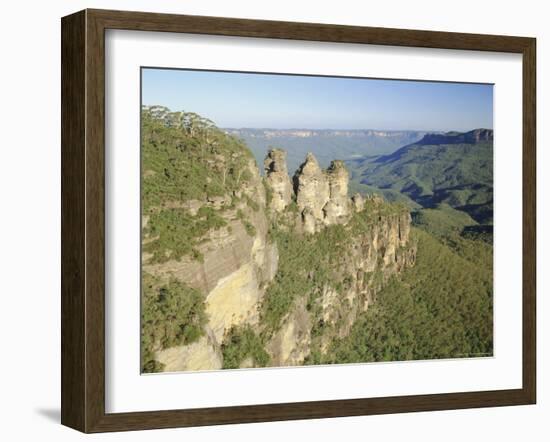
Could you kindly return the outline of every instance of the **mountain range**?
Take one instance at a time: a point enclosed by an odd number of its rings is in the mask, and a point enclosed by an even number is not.
[[[443,134],[426,134],[419,140],[403,147],[390,154],[375,157],[369,156],[352,159],[346,162],[352,173],[352,180],[356,183],[379,189],[384,193],[397,192],[407,197],[421,207],[433,208],[442,203],[467,213],[478,222],[483,224],[492,223],[493,203],[493,131],[489,129],[477,129],[464,133],[451,132]]]

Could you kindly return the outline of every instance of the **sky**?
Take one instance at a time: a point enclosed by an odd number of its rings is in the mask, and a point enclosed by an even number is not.
[[[194,112],[213,121],[220,128],[260,128],[357,129],[443,131],[466,131],[478,128],[493,128],[493,85],[483,84],[432,82],[290,75],[142,68],[142,105],[162,105],[174,111]]]

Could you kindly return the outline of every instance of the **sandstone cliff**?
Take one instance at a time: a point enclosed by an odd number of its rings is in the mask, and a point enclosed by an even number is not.
[[[389,205],[378,197],[348,196],[349,173],[341,161],[333,161],[328,169],[322,170],[313,154],[309,154],[291,180],[288,174],[285,151],[278,149],[269,152],[264,162],[265,178],[262,177],[246,147],[212,129],[210,125],[184,113],[172,115],[155,108],[152,117],[173,130],[169,135],[178,141],[166,155],[166,162],[174,168],[144,169],[144,176],[152,183],[143,218],[143,237],[142,271],[154,279],[154,288],[174,279],[202,296],[205,321],[192,317],[193,327],[200,327],[200,333],[181,329],[195,338],[187,341],[177,335],[170,345],[162,345],[162,335],[153,344],[153,355],[164,371],[199,370],[240,367],[297,365],[316,362],[316,355],[326,352],[331,342],[348,334],[353,323],[376,299],[376,294],[391,276],[414,264],[416,248],[410,237],[410,214],[403,209]],[[166,179],[172,184],[176,173],[184,176],[177,189],[159,196],[155,192]],[[151,151],[156,155],[159,150],[158,129],[151,132]],[[193,163],[177,164],[179,154],[183,160],[194,154]],[[194,174],[184,175],[190,167]],[[179,140],[179,127],[184,129]]]
[[[173,276],[191,287],[199,289],[205,295],[205,304],[208,323],[205,328],[206,336],[190,346],[174,347],[158,351],[157,360],[165,365],[165,371],[177,371],[203,369],[218,369],[222,367],[222,362],[220,349],[225,333],[233,326],[244,324],[258,325],[259,319],[258,306],[262,299],[266,286],[276,273],[278,256],[276,245],[267,240],[268,225],[265,208],[265,195],[259,173],[251,161],[250,168],[252,178],[241,190],[242,194],[257,204],[252,208],[243,200],[231,208],[219,212],[227,222],[227,227],[208,232],[198,249],[203,259],[198,260],[191,257],[154,264],[143,261],[143,270],[154,275],[160,275],[166,278]],[[246,218],[246,225],[240,218]]]
[[[299,231],[318,239],[312,239],[303,247],[315,247],[322,251],[325,245],[325,255],[314,258],[310,269],[304,271],[329,273],[329,277],[313,284],[306,284],[308,293],[298,294],[290,307],[268,339],[266,346],[273,366],[299,365],[305,362],[315,363],[314,354],[324,353],[332,341],[348,334],[357,317],[376,299],[376,295],[391,275],[398,273],[415,262],[416,248],[410,237],[411,218],[407,210],[388,205],[379,196],[369,195],[366,199],[359,194],[348,197],[349,174],[342,161],[334,160],[326,171],[321,169],[314,155],[310,153],[293,176],[294,190],[298,212],[296,217],[286,219],[287,226],[278,216],[278,226],[287,232],[281,246],[299,238]],[[271,183],[270,170],[266,169],[267,184]],[[297,259],[296,266],[305,265]],[[284,259],[294,259],[284,254]],[[296,256],[300,250],[292,250]],[[314,274],[307,277],[317,278]]]
[[[178,192],[162,194],[161,202],[151,206],[143,217],[143,237],[142,270],[145,275],[153,275],[159,286],[173,278],[190,288],[202,293],[207,321],[202,328],[202,336],[191,344],[171,346],[167,348],[155,343],[155,359],[162,364],[165,371],[216,369],[222,368],[221,346],[225,335],[231,327],[245,324],[256,326],[259,321],[258,307],[265,292],[265,288],[277,272],[278,253],[276,244],[268,240],[268,220],[266,216],[266,197],[264,185],[254,160],[246,148],[238,144],[227,147],[231,140],[197,120],[194,116],[181,113],[168,113],[165,108],[153,108],[153,122],[159,121],[171,128],[178,124],[190,124],[194,132],[188,135],[186,131],[179,144],[196,148],[197,158],[192,166],[208,181],[217,178],[220,185],[204,193],[199,186],[194,199],[178,199]],[[178,257],[171,249],[178,237],[170,236],[175,229],[179,229],[195,243],[191,250],[185,243],[179,247],[191,251]],[[150,226],[150,221],[159,214],[167,213],[168,225]],[[156,241],[167,246],[155,255],[146,248]],[[182,148],[176,146],[170,153],[172,164]],[[153,172],[145,169],[146,176],[155,178]],[[163,244],[163,233],[168,238]]]
[[[366,205],[376,214],[375,221],[368,224],[370,228],[360,231],[357,225],[346,226],[346,231],[353,235],[353,240],[345,243],[339,253],[340,259],[332,262],[332,269],[329,281],[322,284],[309,293],[298,299],[282,321],[279,329],[274,333],[267,346],[272,359],[272,364],[276,366],[301,365],[306,361],[315,363],[315,353],[324,354],[333,340],[346,336],[359,315],[366,310],[376,299],[377,294],[391,276],[414,264],[416,257],[416,247],[410,236],[411,219],[409,213],[379,214],[375,213],[377,203]],[[349,224],[355,224],[356,220],[352,220]]]

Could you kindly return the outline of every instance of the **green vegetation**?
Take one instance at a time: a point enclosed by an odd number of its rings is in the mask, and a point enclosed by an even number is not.
[[[260,281],[259,294],[265,288],[266,292],[259,306],[260,324],[234,326],[227,332],[221,345],[224,369],[250,365],[262,367],[271,364],[266,345],[299,300],[309,313],[299,326],[311,325],[311,353],[305,363],[339,363],[463,357],[492,354],[492,162],[493,142],[475,142],[455,134],[456,142],[448,144],[415,143],[384,157],[359,159],[350,163],[354,170],[350,191],[365,194],[378,193],[391,203],[367,197],[363,212],[353,214],[347,225],[330,225],[313,235],[301,234],[294,221],[300,216],[297,201],[292,201],[283,214],[267,214],[271,223],[268,240],[276,243],[279,257],[277,271],[272,282]],[[201,247],[213,231],[230,228],[236,217],[250,236],[257,236],[257,227],[263,229],[263,207],[248,196],[249,187],[262,185],[251,168],[252,155],[245,144],[217,129],[212,122],[192,113],[172,112],[159,106],[142,110],[142,248],[147,266],[187,258],[202,260]],[[144,372],[162,371],[163,367],[153,356],[160,350],[196,342],[204,335],[207,321],[204,294],[175,279],[162,279],[144,271],[142,283],[142,368]],[[391,256],[385,254],[384,236],[398,237],[411,210],[415,226],[409,246],[418,243],[417,264],[392,277],[381,269]],[[374,257],[369,272],[352,260],[367,258]],[[324,292],[333,304],[325,311],[320,299]],[[379,237],[367,240],[374,227],[378,229]],[[436,135],[429,143],[444,140],[447,135]],[[370,306],[366,312],[358,314],[367,300]],[[272,198],[271,190],[266,188],[267,201]],[[399,265],[410,255],[400,255]],[[419,134],[411,133],[402,136],[415,138]],[[356,254],[351,249],[365,248]],[[356,283],[358,293],[351,293]]]
[[[197,246],[208,231],[222,228],[227,224],[222,213],[226,208],[223,204],[215,210],[206,203],[216,196],[234,204],[236,199],[232,194],[241,189],[252,177],[249,167],[253,157],[247,147],[240,141],[224,133],[215,127],[212,122],[193,113],[171,112],[165,108],[157,106],[142,108],[142,215],[148,218],[143,228],[144,252],[152,254],[150,263],[161,263],[171,259],[180,259],[185,255],[201,260]],[[194,201],[200,209],[195,215],[184,205]],[[258,204],[246,197],[246,201],[253,210],[258,210]],[[254,227],[243,221],[248,232],[253,235]]]
[[[161,263],[171,259],[179,260],[183,255],[190,255],[196,259],[203,259],[196,247],[207,232],[222,228],[228,224],[212,207],[201,207],[196,216],[192,216],[185,209],[165,209],[151,214],[146,231],[154,240],[143,244],[143,251],[152,254],[150,263]]]
[[[359,192],[362,196],[376,194],[382,196],[387,202],[394,203],[398,203],[409,208],[411,210],[423,207],[404,194],[392,189],[380,189],[360,182],[359,178],[355,180],[352,174],[351,180],[349,183],[349,194],[352,195]]]
[[[383,203],[379,204],[368,199],[365,203],[366,209],[362,212],[356,213],[347,225],[334,225],[326,227],[320,232],[314,235],[302,235],[287,227],[282,229],[273,225],[270,234],[271,239],[277,243],[279,254],[279,267],[274,280],[268,287],[261,311],[261,321],[269,333],[275,331],[280,327],[282,319],[286,316],[296,299],[303,296],[308,296],[308,306],[311,308],[315,299],[319,296],[325,286],[330,286],[340,291],[346,282],[343,269],[349,248],[360,234],[366,231],[383,216],[400,215],[406,210],[400,205]]]
[[[417,260],[414,267],[405,270],[400,277],[393,277],[377,296],[376,302],[369,309],[353,326],[349,336],[333,345],[325,355],[313,355],[312,361],[316,363],[337,363],[445,358],[487,355],[492,354],[492,297],[493,255],[492,242],[476,232],[482,227],[466,213],[443,204],[431,209],[423,209],[413,212],[414,233],[418,240]]]
[[[466,226],[463,230],[461,234],[464,238],[483,241],[491,245],[493,244],[493,225],[474,225],[472,226]]]
[[[492,272],[492,267],[488,267],[492,262],[492,226],[486,226],[478,225],[469,215],[464,212],[454,209],[449,206],[443,204],[434,209],[423,209],[413,213],[413,224],[432,235],[449,247],[456,253],[465,258],[470,262],[482,264],[488,271]]]
[[[203,295],[199,292],[174,279],[165,284],[161,284],[158,279],[147,273],[143,273],[142,280],[142,313],[141,328],[142,372],[157,372],[162,370],[162,365],[155,361],[154,356],[155,350],[164,349],[179,345],[189,344],[195,342],[204,334],[203,329],[207,319],[205,309]]]
[[[354,325],[349,336],[333,343],[327,354],[311,360],[318,363],[339,363],[484,356],[492,354],[492,263],[489,252],[485,254],[486,259],[467,260],[473,256],[467,246],[474,249],[480,244],[457,244],[458,248],[466,247],[462,254],[453,250],[423,231],[415,230],[418,241],[418,252],[415,266],[405,270],[401,278],[393,277],[388,284],[377,296],[376,301]]]
[[[269,332],[275,332],[280,326],[282,320],[290,310],[294,302],[298,297],[319,294],[325,284],[330,283],[330,276],[334,271],[330,263],[338,258],[339,243],[343,236],[343,228],[339,226],[332,226],[323,231],[321,235],[303,237],[292,231],[281,230],[276,228],[271,231],[271,237],[277,244],[279,252],[279,267],[274,280],[268,287],[261,310],[261,322]]]
[[[252,156],[245,144],[235,138],[227,135],[215,127],[211,121],[202,118],[195,114],[180,112],[170,112],[164,108],[154,108],[157,112],[145,107],[142,112],[142,201],[144,214],[152,208],[162,207],[167,201],[184,201],[196,199],[202,201],[211,196],[222,196],[240,188],[241,184],[251,178],[247,165]]]
[[[351,171],[354,181],[375,187],[384,192],[392,190],[403,194],[424,207],[431,207],[444,203],[468,213],[478,222],[486,224],[492,222],[493,202],[493,141],[463,142],[456,141],[468,141],[468,137],[452,135],[443,135],[435,137],[429,137],[414,144],[403,147],[392,154],[375,158],[371,157],[346,162]],[[431,140],[442,144],[426,144]]]
[[[257,336],[250,326],[243,326],[241,327],[232,327],[225,339],[222,345],[223,361],[223,368],[227,368],[231,369],[238,368],[245,359],[250,358],[255,366],[262,367],[266,366],[270,363],[270,358],[264,347],[264,344],[259,336]]]
[[[237,217],[241,222],[244,226],[245,230],[249,236],[255,236],[256,234],[256,229],[253,224],[249,221],[248,220],[244,213],[241,209],[237,209]],[[252,208],[254,211],[253,207]]]
[[[247,232],[249,236],[255,236],[256,234],[256,229],[253,225],[253,224],[248,221],[244,221],[243,223],[246,231]]]
[[[431,234],[439,238],[447,237],[453,235],[459,235],[468,226],[474,226],[479,224],[466,213],[462,211],[454,209],[446,204],[439,204],[436,208],[430,209],[423,209],[412,213],[412,216],[414,224]]]

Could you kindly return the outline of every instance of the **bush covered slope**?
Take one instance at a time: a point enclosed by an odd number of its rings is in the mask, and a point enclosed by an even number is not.
[[[221,228],[227,224],[220,212],[202,203],[219,201],[222,206],[225,202],[225,196],[239,189],[250,177],[248,165],[252,155],[244,144],[218,130],[212,122],[192,113],[170,112],[165,107],[144,108],[142,115],[142,214],[145,218],[143,233],[147,240],[143,247],[144,252],[152,254],[152,261],[161,263],[171,258],[178,259],[185,255],[200,256],[195,246],[208,231]],[[192,205],[202,206],[194,213]]]
[[[482,242],[456,238],[452,246],[443,243],[424,231],[417,229],[418,248],[416,265],[404,271],[401,277],[395,277],[377,296],[376,301],[353,327],[350,335],[334,344],[331,350],[317,362],[324,363],[364,362],[488,356],[492,354],[493,343],[492,298],[492,247]]]
[[[142,108],[142,261],[150,266],[161,266],[166,263],[184,259],[200,261],[204,258],[198,249],[208,235],[221,229],[229,229],[228,214],[240,200],[232,194],[238,192],[250,178],[249,165],[253,156],[243,143],[217,129],[212,122],[193,113],[171,112],[163,107],[155,106]],[[155,352],[174,347],[194,343],[205,334],[204,327],[207,321],[204,293],[173,277],[150,273],[145,268],[142,273],[142,369],[146,372],[162,371],[162,365],[155,360]],[[245,228],[250,225],[241,209],[238,214]],[[255,207],[255,203],[243,197],[245,207]]]
[[[404,147],[389,155],[359,159],[348,162],[348,166],[353,170],[353,180],[384,190],[393,190],[404,194],[423,207],[432,207],[442,202],[466,212],[479,223],[492,223],[493,201],[493,148],[492,131],[479,129],[464,134],[426,135],[422,140]]]

